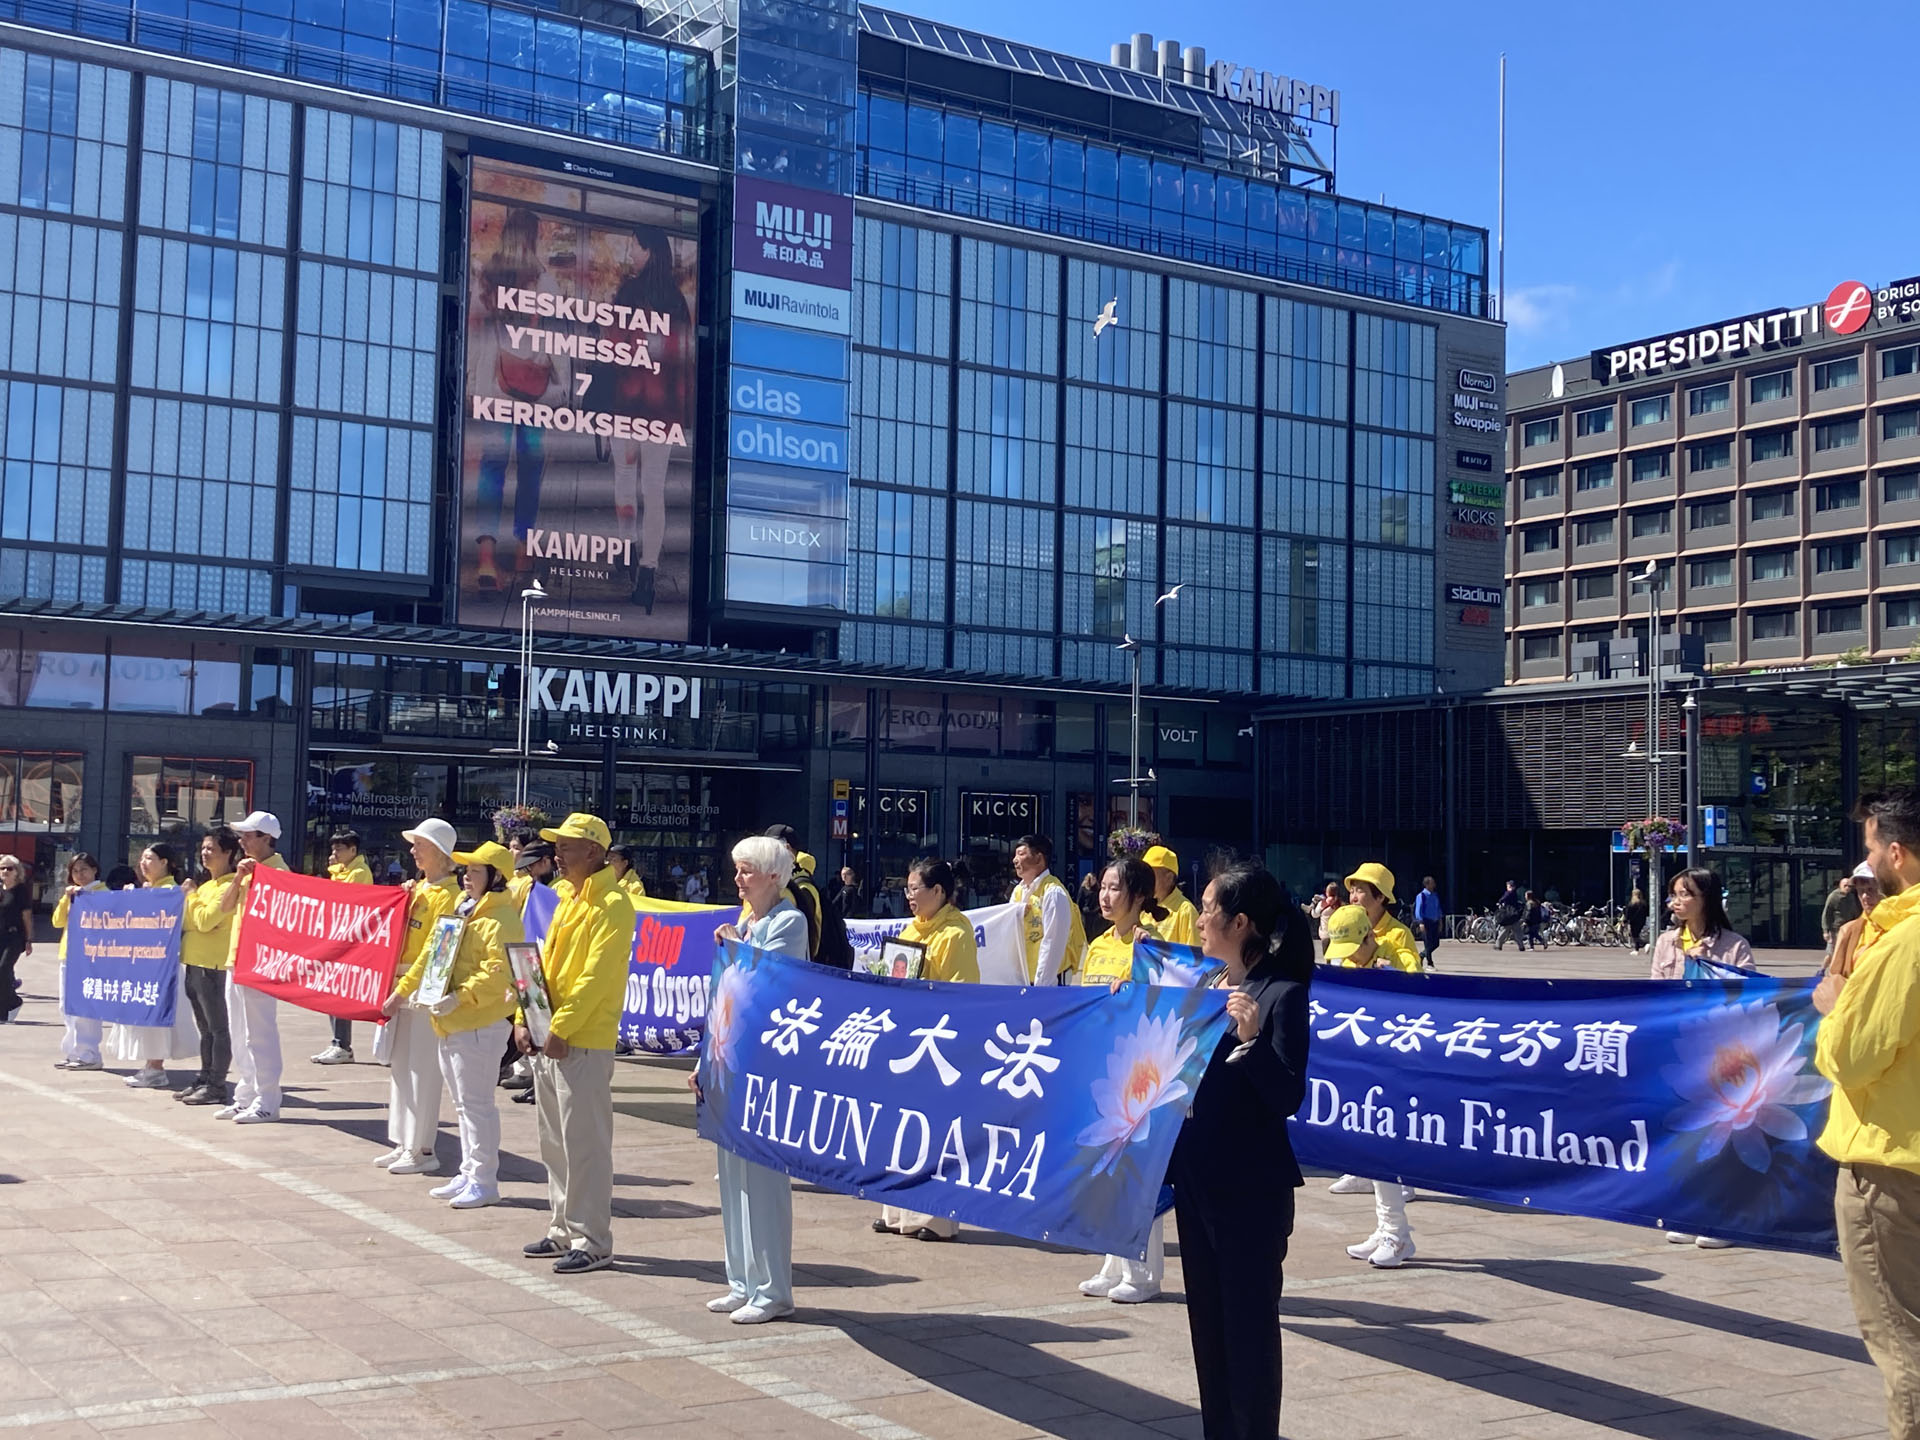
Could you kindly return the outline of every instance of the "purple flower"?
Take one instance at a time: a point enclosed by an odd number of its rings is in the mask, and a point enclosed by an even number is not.
[[[1800,1052],[1806,1027],[1797,1021],[1783,1028],[1777,1008],[1768,1001],[1714,1006],[1698,1018],[1681,1024],[1677,1046],[1683,1063],[1663,1067],[1662,1076],[1685,1103],[1666,1117],[1669,1130],[1702,1133],[1697,1158],[1710,1161],[1730,1144],[1741,1162],[1756,1173],[1765,1174],[1772,1163],[1772,1141],[1805,1141],[1810,1130],[1794,1107],[1816,1103],[1831,1094],[1831,1082],[1807,1071],[1810,1061]]]

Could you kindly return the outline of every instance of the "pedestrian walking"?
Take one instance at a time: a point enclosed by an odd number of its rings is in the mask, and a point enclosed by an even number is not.
[[[18,962],[31,954],[32,914],[32,891],[26,865],[16,855],[0,855],[0,1023],[11,1022],[23,1005],[16,972]]]
[[[361,854],[361,836],[349,827],[334,830],[329,839],[329,862],[327,866],[327,878],[337,883],[370,885],[374,882],[371,871]],[[339,1017],[331,1017],[331,1044],[309,1058],[313,1064],[331,1065],[353,1063],[352,1021]]]
[[[1142,936],[1156,937],[1171,917],[1156,897],[1158,867],[1151,867],[1142,860],[1128,858],[1112,860],[1103,874],[1100,889],[1101,907],[1111,927],[1088,945],[1078,983],[1116,988],[1132,979],[1134,943]],[[1146,1260],[1107,1254],[1099,1271],[1078,1286],[1083,1294],[1128,1304],[1148,1302],[1161,1292],[1164,1273],[1164,1222],[1157,1215],[1150,1229]]]
[[[1437,969],[1435,953],[1440,942],[1444,913],[1434,876],[1423,877],[1422,888],[1414,899],[1414,920],[1419,932],[1424,961],[1428,969]]]
[[[1646,929],[1650,913],[1650,908],[1644,893],[1637,885],[1632,890],[1624,912],[1624,920],[1631,953],[1636,956],[1640,955],[1646,947]]]
[[[453,861],[465,867],[455,915],[464,922],[444,995],[425,1007],[437,1045],[437,1060],[444,1087],[453,1097],[461,1146],[461,1165],[449,1181],[427,1192],[456,1209],[479,1208],[499,1203],[498,1170],[500,1123],[495,1093],[497,1056],[510,1031],[516,999],[505,947],[525,939],[520,914],[507,888],[514,857],[502,846],[489,840],[470,852],[455,852]],[[425,977],[429,947],[422,946],[396,988],[415,998]],[[388,1173],[404,1173],[395,1162]]]
[[[59,954],[58,993],[65,998],[64,978],[70,938],[68,931],[72,904],[81,894],[105,891],[98,860],[88,852],[77,852],[69,858],[65,887],[53,910],[51,922],[60,933]],[[101,1070],[102,1022],[95,1017],[68,1015],[62,1007],[64,1030],[61,1045],[62,1058],[54,1068],[74,1070]],[[0,867],[6,860],[0,856]]]
[[[976,940],[972,924],[952,903],[956,883],[953,868],[943,860],[922,857],[910,866],[906,881],[906,897],[912,916],[897,938],[924,947],[921,979],[938,981],[980,983]],[[872,1228],[883,1233],[889,1231],[928,1241],[949,1240],[958,1233],[958,1224],[950,1218],[885,1205]]]
[[[552,1008],[549,1039],[536,1051],[523,1014],[516,1015],[514,1037],[521,1051],[532,1058],[541,1155],[548,1172],[550,1217],[546,1235],[523,1248],[528,1257],[553,1258],[555,1274],[579,1274],[602,1269],[611,1262],[613,1108],[610,1081],[636,926],[636,912],[605,861],[612,839],[604,820],[578,811],[540,836],[552,844],[566,885],[542,947],[541,962]]]
[[[226,893],[237,884],[236,867],[242,853],[239,838],[231,828],[221,824],[202,838],[200,852],[205,881],[188,880],[182,921],[181,952],[184,991],[200,1038],[200,1069],[193,1082],[173,1098],[188,1105],[226,1105],[232,1050],[227,991],[236,912],[224,904]]]
[[[1815,1006],[1826,1013],[1816,1039],[1815,1064],[1833,1084],[1827,1122],[1817,1144],[1839,1164],[1835,1205],[1839,1248],[1862,1337],[1883,1378],[1890,1440],[1920,1438],[1920,921],[1920,793],[1907,787],[1862,803],[1867,860],[1883,897],[1873,907],[1850,975],[1829,974],[1815,990]]]
[[[436,1174],[442,1168],[435,1149],[444,1089],[438,1039],[431,1015],[412,999],[419,978],[412,973],[421,967],[439,921],[454,915],[462,897],[453,857],[458,839],[451,823],[432,817],[402,833],[420,876],[406,885],[409,895],[406,928],[394,986],[380,1008],[387,1019],[386,1047],[390,1063],[388,1137],[392,1148],[371,1162],[394,1175]]]
[[[277,1021],[279,1003],[267,992],[233,982],[227,987],[228,1014],[236,1081],[230,1103],[215,1112],[215,1117],[245,1124],[277,1122],[281,1104],[282,1053]],[[236,869],[237,883],[223,891],[220,904],[235,914],[229,963],[232,969],[241,929],[239,918],[255,874],[262,869],[288,871],[288,864],[275,848],[283,830],[278,818],[267,811],[254,811],[233,826],[244,855]]]
[[[108,1032],[117,1061],[138,1066],[124,1081],[129,1088],[163,1090],[172,1089],[165,1067],[167,1061],[197,1056],[200,1045],[179,966],[169,981],[178,989],[172,1026],[138,1026],[113,1024]],[[178,889],[180,866],[171,846],[156,842],[143,850],[137,863],[143,889]]]
[[[708,1311],[728,1314],[733,1324],[759,1324],[793,1314],[791,1181],[785,1174],[745,1159],[718,1145],[718,1174],[728,1292],[707,1301]],[[740,924],[725,923],[714,932],[716,941],[737,940],[794,960],[807,960],[809,936],[806,919],[789,895],[795,855],[778,839],[765,835],[746,838],[733,847],[735,881],[743,906]],[[705,1103],[694,1074],[688,1078],[699,1102]]]
[[[1862,914],[1863,906],[1856,892],[1856,881],[1853,873],[1841,878],[1824,900],[1821,915],[1821,925],[1826,959],[1831,960],[1839,931]]]
[[[1507,880],[1505,889],[1494,904],[1494,918],[1498,931],[1495,942],[1496,951],[1502,950],[1509,939],[1514,940],[1523,953],[1529,946],[1522,928],[1526,913],[1526,899],[1519,891],[1515,881]]]
[[[1524,917],[1526,940],[1532,948],[1544,948],[1546,943],[1543,933],[1544,927],[1551,915],[1550,907],[1542,899],[1538,891],[1529,889],[1526,894]]]
[[[1281,1398],[1281,1332],[1277,1313],[1298,1188],[1304,1183],[1290,1145],[1288,1122],[1304,1097],[1309,1049],[1309,989],[1315,961],[1309,924],[1276,879],[1259,867],[1239,865],[1218,872],[1205,890],[1199,916],[1201,949],[1208,958],[1225,964],[1229,1026],[1199,1081],[1170,1162],[1189,1326],[1205,1440],[1269,1440],[1278,1433]]]

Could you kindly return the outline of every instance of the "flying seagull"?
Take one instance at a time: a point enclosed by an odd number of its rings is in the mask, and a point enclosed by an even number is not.
[[[1117,296],[1107,302],[1097,315],[1093,323],[1093,333],[1096,338],[1108,327],[1117,325]]]
[[[1184,587],[1184,581],[1175,585],[1167,592],[1159,596],[1155,602],[1156,606],[1177,599]]]

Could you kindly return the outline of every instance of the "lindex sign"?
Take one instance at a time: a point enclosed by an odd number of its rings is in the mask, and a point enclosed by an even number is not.
[[[1450,503],[1456,505],[1499,508],[1505,505],[1505,489],[1503,484],[1496,482],[1449,479],[1448,486]]]

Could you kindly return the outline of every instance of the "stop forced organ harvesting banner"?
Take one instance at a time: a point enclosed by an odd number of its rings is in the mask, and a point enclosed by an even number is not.
[[[521,622],[521,591],[537,579],[550,597],[531,607],[535,629],[552,633],[681,640],[688,638],[699,277],[698,202],[686,197],[478,156],[472,159],[458,581],[462,621],[511,629]]]
[[[303,1008],[349,1020],[381,1021],[380,1007],[391,989],[408,922],[409,893],[400,887],[352,885],[259,867],[242,902],[233,981]]]

